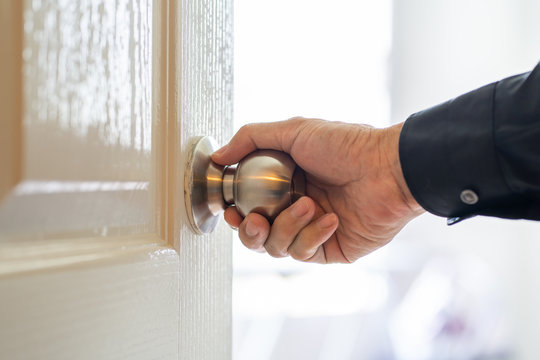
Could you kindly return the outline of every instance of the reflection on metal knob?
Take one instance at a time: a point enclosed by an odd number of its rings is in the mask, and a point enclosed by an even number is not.
[[[217,148],[215,141],[209,137],[202,137],[194,140],[186,165],[185,176],[185,194],[186,208],[192,229],[199,234],[208,233],[214,230],[218,223],[220,213],[228,206],[235,206],[239,213],[244,216],[251,212],[259,213],[272,222],[279,213],[295,201],[305,193],[305,174],[286,153],[273,150],[258,150],[248,155],[236,165],[223,167],[212,162],[210,156]]]

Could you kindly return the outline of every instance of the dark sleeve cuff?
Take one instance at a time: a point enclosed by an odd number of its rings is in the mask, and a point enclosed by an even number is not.
[[[407,119],[400,134],[399,150],[401,165],[405,179],[414,198],[426,210],[437,215],[457,219],[481,214],[483,209],[488,209],[510,193],[498,163],[494,142],[493,127],[493,107],[496,84],[491,84],[434,107],[414,114]]]

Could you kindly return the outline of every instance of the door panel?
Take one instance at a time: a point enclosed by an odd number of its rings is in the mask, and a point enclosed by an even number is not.
[[[143,248],[119,251],[104,260],[80,261],[67,267],[63,264],[46,263],[34,271],[14,274],[0,278],[1,307],[0,312],[0,359],[176,359],[178,355],[178,296],[178,255],[173,249],[154,245],[147,245]]]
[[[159,111],[152,112],[152,0],[126,1],[83,2],[27,1],[23,13],[24,29],[22,59],[24,112],[21,123],[22,167],[23,180],[5,201],[0,214],[0,227],[3,234],[48,237],[75,235],[93,236],[156,233],[156,186],[159,181],[160,172],[156,145],[159,141]]]
[[[231,259],[230,230],[223,224],[213,235],[196,236],[189,231],[183,197],[183,166],[189,141],[196,135],[214,135],[221,143],[231,135],[232,115],[232,43],[231,2],[187,1],[180,3],[156,0],[72,1],[9,0],[0,4],[2,22],[0,40],[19,57],[2,60],[2,73],[8,80],[0,85],[1,94],[13,94],[1,103],[7,109],[2,122],[2,145],[0,191],[0,359],[70,359],[145,358],[226,359],[231,357]]]

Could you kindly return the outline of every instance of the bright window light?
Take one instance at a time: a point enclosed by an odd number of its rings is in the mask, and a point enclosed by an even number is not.
[[[323,118],[327,120],[370,124],[374,126],[386,126],[389,122],[388,70],[391,45],[391,1],[325,0],[235,0],[235,130],[247,123],[283,120],[295,116]],[[306,322],[310,319],[332,318],[339,319],[354,314],[368,313],[377,310],[385,303],[388,290],[384,276],[360,266],[347,267],[304,264],[288,259],[274,259],[265,254],[254,253],[244,248],[238,238],[234,240],[234,283],[233,287],[234,356],[235,360],[254,359],[277,359],[281,350],[291,355],[309,345],[313,340],[291,346],[279,340],[288,329],[287,318]],[[320,359],[326,359],[324,348],[351,352],[358,327],[353,322],[351,326],[335,326],[323,342],[324,346],[316,350]],[[298,328],[299,333],[308,332],[310,325]],[[327,324],[316,325],[326,334]],[[335,342],[346,338],[352,338],[347,344]],[[350,288],[351,282],[359,285]]]

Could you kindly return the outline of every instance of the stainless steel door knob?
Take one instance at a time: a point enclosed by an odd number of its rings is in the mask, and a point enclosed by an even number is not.
[[[193,231],[200,234],[212,232],[218,224],[220,213],[228,206],[235,206],[239,213],[244,216],[251,212],[259,213],[272,222],[279,213],[290,205],[305,193],[305,175],[303,170],[297,166],[288,154],[274,150],[258,150],[248,155],[235,165],[223,167],[214,163],[209,156],[217,149],[217,145],[211,137],[201,137],[194,140],[186,163],[184,188],[187,213]]]

